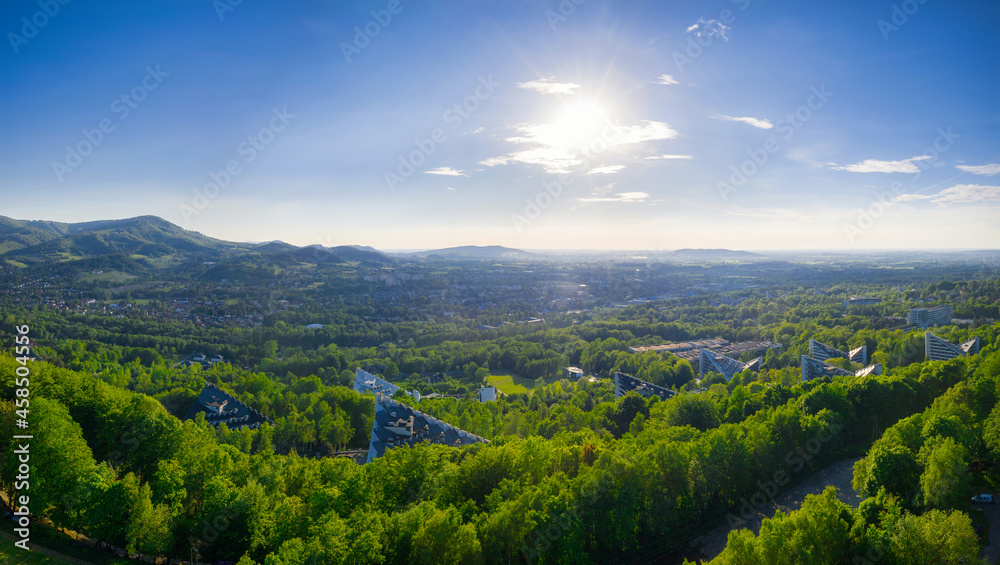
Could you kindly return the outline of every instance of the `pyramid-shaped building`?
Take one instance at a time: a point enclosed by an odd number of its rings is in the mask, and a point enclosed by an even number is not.
[[[391,399],[381,394],[376,394],[376,408],[368,455],[366,463],[383,455],[387,449],[405,445],[412,446],[424,441],[456,447],[476,443],[488,443],[488,440],[460,429]]]
[[[925,332],[925,352],[928,359],[933,360],[949,360],[957,357],[973,355],[979,353],[980,347],[980,338],[976,337],[970,340],[957,345],[935,335],[930,332]]]
[[[749,369],[756,371],[763,365],[763,357],[758,357],[750,361],[745,363],[718,353],[705,349],[701,349],[699,353],[699,380],[704,379],[705,373],[714,371],[722,374],[728,382],[737,374]]]
[[[867,364],[867,345],[845,352],[812,339],[809,339],[809,357],[821,361],[825,361],[832,358],[844,358],[863,365]]]
[[[675,391],[631,376],[624,373],[617,372],[614,374],[615,394],[616,400],[634,391],[644,397],[659,396],[662,400],[666,400],[676,395]]]
[[[237,399],[211,382],[206,382],[205,387],[183,418],[183,420],[193,420],[199,412],[204,413],[206,422],[214,427],[224,422],[229,429],[236,429],[247,428],[254,429],[265,423],[273,424],[273,421],[256,410],[247,406]]]
[[[828,364],[823,361],[806,355],[801,355],[801,381],[807,381],[818,378],[840,376],[849,376],[862,377],[872,375],[881,375],[883,368],[881,364],[877,363],[865,367],[857,371],[852,371]]]

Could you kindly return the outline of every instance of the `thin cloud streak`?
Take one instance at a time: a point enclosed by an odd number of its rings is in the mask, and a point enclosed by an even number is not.
[[[447,176],[469,176],[462,171],[454,169],[450,167],[438,167],[438,168],[426,171],[424,171],[425,174],[429,174]]]
[[[986,165],[976,166],[960,165],[956,166],[957,169],[977,175],[992,176],[1000,174],[1000,164],[988,164]]]
[[[942,190],[936,194],[928,195],[916,193],[898,195],[894,200],[900,202],[927,200],[932,203],[944,206],[951,204],[958,204],[978,202],[1000,202],[1000,186],[966,184],[958,185]]]
[[[517,83],[518,88],[533,90],[542,94],[557,94],[570,95],[580,88],[580,85],[575,83],[563,83],[555,82],[553,78]]]
[[[615,197],[599,197],[579,198],[576,200],[583,202],[592,202],[596,203],[603,202],[642,202],[649,198],[650,194],[643,192],[626,192],[616,194]]]
[[[751,117],[737,117],[718,114],[714,114],[709,117],[718,120],[740,122],[761,129],[771,129],[775,126],[768,120]]]
[[[921,169],[913,162],[932,158],[927,155],[923,155],[897,161],[887,161],[871,159],[867,159],[859,163],[841,166],[834,163],[827,163],[831,169],[851,172],[870,173],[919,173]]]

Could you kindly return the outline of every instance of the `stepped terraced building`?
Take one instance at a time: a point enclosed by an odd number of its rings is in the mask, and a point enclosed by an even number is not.
[[[631,352],[636,353],[654,352],[659,354],[668,353],[688,361],[694,370],[701,372],[701,351],[706,350],[735,359],[744,353],[750,351],[760,356],[770,349],[780,349],[782,344],[769,340],[761,341],[750,341],[733,343],[721,338],[708,339],[657,345],[629,347]],[[708,370],[718,370],[712,368]]]
[[[659,396],[662,401],[672,397],[676,394],[673,390],[647,382],[623,373],[616,372],[614,376],[615,390],[615,396],[616,400],[634,391],[644,397]]]
[[[750,369],[754,371],[758,370],[763,363],[763,357],[757,357],[757,358],[745,363],[724,355],[715,351],[711,351],[703,348],[699,353],[699,380],[703,379],[706,372],[717,372],[722,374],[727,381],[730,381],[736,374],[741,373],[746,369]]]
[[[826,363],[822,360],[816,359],[804,354],[801,358],[801,380],[806,381],[824,377],[847,376],[862,377],[874,374],[877,375],[882,375],[882,365],[877,363],[865,367],[855,372],[832,365]]]
[[[387,449],[405,445],[412,446],[424,441],[432,443],[456,447],[476,443],[488,443],[488,440],[455,427],[391,399],[381,394],[377,394],[375,415],[366,463],[383,455]]]
[[[844,358],[863,365],[867,365],[868,358],[867,351],[867,345],[845,352],[812,339],[809,339],[809,357],[821,361],[825,361],[831,358]]]
[[[356,368],[356,377],[354,383],[354,390],[360,393],[368,392],[369,391],[378,394],[383,394],[391,397],[399,388],[399,387],[360,368]]]
[[[930,332],[925,332],[925,351],[926,357],[930,360],[949,360],[961,356],[966,356],[978,354],[980,350],[980,337],[956,345],[935,335]]]
[[[206,422],[214,427],[224,423],[232,430],[245,428],[254,429],[265,423],[273,424],[272,420],[254,409],[249,407],[212,383],[207,382],[203,390],[185,415],[183,420],[194,420],[199,413],[204,413]]]

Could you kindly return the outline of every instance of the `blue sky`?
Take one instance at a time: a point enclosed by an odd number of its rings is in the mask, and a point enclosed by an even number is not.
[[[283,240],[297,244],[363,244],[389,249],[498,244],[527,248],[670,250],[685,247],[776,249],[997,248],[1000,244],[1000,111],[997,107],[999,4],[985,1],[825,2],[737,0],[659,2],[586,0],[438,2],[415,0],[352,2],[109,2],[7,1],[0,10],[5,42],[0,52],[5,87],[0,92],[7,133],[0,138],[0,214],[17,218],[80,221],[151,214],[212,236],[243,241]]]

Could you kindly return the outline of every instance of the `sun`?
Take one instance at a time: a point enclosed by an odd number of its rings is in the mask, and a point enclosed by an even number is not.
[[[601,135],[602,131],[606,128],[611,116],[607,107],[597,101],[575,101],[562,107],[557,111],[549,125],[546,137],[547,144],[553,147],[564,149],[570,149],[588,146],[592,140]]]

